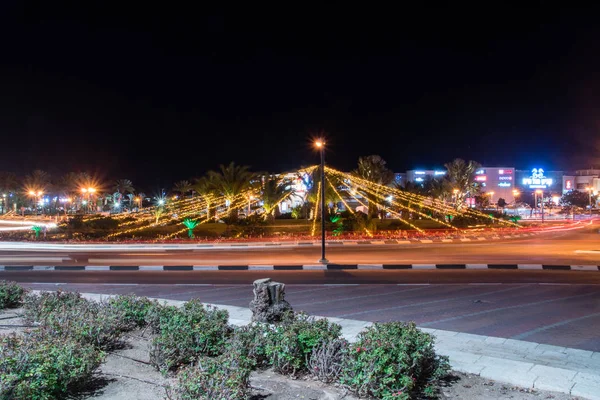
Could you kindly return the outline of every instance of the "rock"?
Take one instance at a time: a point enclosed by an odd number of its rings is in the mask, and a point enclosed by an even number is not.
[[[259,322],[272,323],[280,321],[285,313],[292,310],[291,305],[284,299],[285,293],[285,284],[277,282],[272,282],[270,278],[255,280],[253,286],[254,299],[250,303],[250,308],[253,314],[252,320]]]

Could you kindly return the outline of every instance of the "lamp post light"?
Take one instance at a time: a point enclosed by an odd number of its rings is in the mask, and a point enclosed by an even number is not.
[[[81,191],[84,195],[87,194],[87,197],[86,208],[89,213],[90,207],[90,202],[91,204],[93,194],[96,192],[96,189],[92,187],[84,188],[86,187],[82,188],[81,187]]]
[[[544,206],[543,191],[541,190],[536,190],[535,192],[536,194],[540,194],[541,202],[541,211],[542,221],[540,222],[544,223]],[[537,196],[536,198],[536,209],[537,207]]]
[[[321,170],[321,258],[319,262],[324,264],[328,263],[325,253],[325,189],[325,174],[324,167],[325,169],[324,153],[325,143],[321,138],[315,142],[315,146],[319,149],[321,162],[320,166]]]
[[[520,194],[520,192],[516,189],[512,191],[514,199],[515,207],[515,215],[518,215],[517,198]]]
[[[589,214],[591,217],[592,211],[591,200],[592,188],[590,187],[586,187],[586,191],[588,191],[588,200]]]
[[[3,194],[2,195],[2,214],[5,214],[6,212],[6,199],[7,195],[5,193]]]
[[[37,215],[38,198],[42,199],[41,198],[41,197],[43,194],[43,192],[39,190],[38,191],[30,190],[29,193],[29,195],[33,196],[34,200],[34,205]],[[42,210],[43,212],[43,207]]]

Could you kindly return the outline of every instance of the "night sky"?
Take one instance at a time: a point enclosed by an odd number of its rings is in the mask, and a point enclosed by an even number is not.
[[[552,8],[549,2],[537,2],[534,8],[487,8],[343,10],[305,9],[236,9],[215,13],[203,8],[188,9],[166,2],[159,8],[112,6],[69,5],[49,2],[26,6],[27,2],[3,1],[0,6],[0,129],[1,135],[0,170],[25,174],[38,167],[54,174],[86,170],[108,179],[129,178],[138,186],[170,185],[173,181],[195,177],[232,160],[257,170],[282,171],[319,162],[309,142],[320,131],[327,132],[329,163],[340,169],[351,170],[360,155],[381,154],[396,173],[415,168],[438,167],[455,157],[474,159],[488,166],[541,167],[547,170],[600,166],[600,134],[600,30],[595,10],[568,11]]]

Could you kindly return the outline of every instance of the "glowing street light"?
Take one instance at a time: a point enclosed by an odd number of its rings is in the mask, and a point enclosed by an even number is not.
[[[318,262],[325,264],[328,262],[325,255],[325,190],[325,170],[324,172],[325,164],[324,154],[325,142],[321,139],[317,139],[314,144],[317,149],[319,149],[320,153],[321,162],[320,166],[321,170],[321,217],[321,258]]]
[[[536,196],[535,203],[537,209],[537,194],[539,194],[541,199],[541,207],[542,221],[543,224],[544,220],[544,206],[543,191],[538,189],[538,190],[535,191]]]

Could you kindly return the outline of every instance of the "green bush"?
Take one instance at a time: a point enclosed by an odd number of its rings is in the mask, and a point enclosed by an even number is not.
[[[270,326],[268,325],[256,322],[253,322],[249,324],[241,327],[235,327],[230,340],[227,345],[227,352],[235,352],[251,360],[254,366],[262,367],[268,365],[268,361],[266,353],[265,340],[266,333]]]
[[[330,322],[326,319],[316,319],[303,313],[289,313],[278,325],[265,325],[264,341],[265,345],[265,353],[269,363],[278,373],[296,375],[297,373],[308,372],[307,363],[314,348],[322,342],[339,338],[341,334],[341,326]]]
[[[168,394],[170,398],[181,400],[245,400],[250,398],[249,379],[253,364],[241,354],[234,352],[229,352],[215,358],[203,357],[197,360],[196,365],[191,365],[181,369],[177,376],[177,384],[174,390]]]
[[[17,307],[21,305],[23,296],[26,290],[20,286],[16,282],[4,281],[0,281],[0,309],[7,308],[12,308]]]
[[[74,292],[65,292],[60,290],[56,292],[42,292],[40,295],[32,294],[27,295],[24,299],[24,317],[27,322],[38,322],[44,319],[48,314],[61,311],[67,309],[76,308],[83,305],[88,302],[78,293]]]
[[[435,340],[432,336],[417,329],[414,323],[389,322],[391,323],[377,323],[360,333],[357,342],[351,345],[342,371],[341,382],[347,386],[359,396],[372,396],[383,400],[416,398],[420,395],[433,395],[437,381],[448,373],[449,367],[447,357],[436,355],[433,346]]]
[[[109,349],[118,345],[123,332],[132,330],[135,326],[133,322],[126,320],[124,311],[109,304],[89,301],[81,297],[78,293],[66,292],[58,292],[54,293],[43,293],[39,295],[26,296],[24,317],[28,322],[40,324],[46,328],[46,332],[56,338],[68,336],[85,344],[90,344],[102,349]]]
[[[158,334],[152,341],[150,353],[150,361],[158,369],[164,372],[177,368],[181,365],[192,363],[199,355],[216,356],[224,351],[226,342],[230,335],[232,330],[228,325],[228,315],[227,311],[210,307],[204,307],[198,299],[194,299],[185,303],[181,309],[174,307],[163,307],[153,312],[149,317],[153,319],[154,328]]]
[[[146,325],[148,316],[152,309],[159,306],[158,301],[152,301],[145,297],[140,297],[133,295],[121,295],[110,299],[109,298],[108,305],[118,311],[116,312],[122,314],[123,321],[125,325],[133,327],[142,327]]]
[[[43,327],[26,333],[22,336],[12,335],[0,336],[0,398],[4,399],[43,400],[64,398],[66,393],[86,381],[103,360],[105,354],[88,344],[83,344],[67,336],[59,340],[48,334]]]

